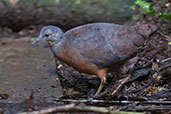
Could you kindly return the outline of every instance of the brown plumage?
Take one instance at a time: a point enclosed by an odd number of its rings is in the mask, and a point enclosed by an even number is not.
[[[49,26],[43,27],[38,38],[33,42],[33,44],[37,42],[42,39],[47,40],[50,47],[55,56],[60,60],[65,63],[77,70],[84,73],[97,76],[101,79],[101,83],[95,95],[98,95],[106,81],[106,77],[107,73],[116,71],[129,59],[135,56],[139,48],[143,46],[146,42],[150,34],[154,31],[155,26],[151,29],[149,25],[145,24],[144,25],[126,26],[119,25],[115,24],[105,23],[92,23],[94,24],[89,24],[77,27],[70,30],[64,33],[63,33],[61,29],[55,26]]]

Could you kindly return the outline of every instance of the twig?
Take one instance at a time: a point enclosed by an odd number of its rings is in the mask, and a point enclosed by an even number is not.
[[[107,114],[142,114],[144,113],[132,112],[119,111],[111,110],[105,107],[99,107],[91,106],[87,106],[72,104],[68,104],[70,105],[58,106],[49,108],[38,111],[29,112],[19,113],[22,114],[48,114],[58,112],[68,112],[72,111],[85,112],[93,112]]]
[[[150,66],[154,60],[155,59],[151,59],[150,61],[144,59],[139,59],[141,60],[143,60],[148,63],[143,64],[143,66],[139,66],[134,68],[133,70],[139,69],[146,68]]]
[[[171,67],[171,64],[167,65],[166,65],[159,68],[160,72],[161,71],[168,68],[169,67]]]
[[[170,38],[168,38],[170,37],[164,34],[160,31],[158,31],[159,34],[167,39],[168,42]]]
[[[162,104],[166,104],[164,105],[170,104],[171,106],[171,101],[166,101],[156,100],[142,101],[135,101],[121,100],[123,101],[117,100],[94,100],[94,99],[90,102],[94,103],[98,103],[109,104],[130,104],[135,103],[133,104],[137,103],[140,104],[138,103],[145,104],[160,104],[158,105]],[[59,102],[65,102],[80,103],[89,103],[90,101],[86,99],[82,100],[78,100],[68,99],[57,99],[54,101]]]
[[[170,3],[171,1],[171,0],[168,0],[164,2],[160,5],[160,7],[156,9],[156,14],[161,12],[162,13],[170,6],[166,6],[166,4]],[[170,5],[171,4],[169,4],[169,5]]]
[[[171,60],[171,56],[170,58],[167,58],[163,60],[161,60],[161,63],[163,63]]]
[[[120,88],[121,90],[121,88],[130,78],[130,76],[127,76],[121,83],[112,93],[112,95],[116,94],[119,90]]]
[[[171,67],[171,64],[167,64],[159,67],[159,71],[161,71],[165,70],[170,67]],[[160,62],[161,64],[166,62],[171,61],[171,56],[170,58],[162,59],[164,60],[159,60],[159,64]]]
[[[160,106],[137,106],[133,107],[129,107],[125,110],[134,111],[152,111],[165,110],[171,110],[171,105],[164,105]]]

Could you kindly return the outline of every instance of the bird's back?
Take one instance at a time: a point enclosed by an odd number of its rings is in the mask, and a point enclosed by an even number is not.
[[[115,66],[119,68],[124,62],[135,54],[139,46],[143,45],[144,39],[137,31],[137,26],[125,26],[113,24],[105,23],[96,23],[94,24],[89,24],[77,27],[68,31],[64,34],[64,38],[61,44],[63,51],[60,51],[62,52],[65,59],[64,62],[69,63],[69,65],[74,67],[80,66],[86,63],[84,60],[88,61],[87,65],[88,64],[92,64],[96,65],[98,69],[109,68]],[[79,61],[75,59],[79,58],[81,58]],[[79,67],[75,69],[79,70]],[[80,70],[83,71],[84,73],[84,70]]]

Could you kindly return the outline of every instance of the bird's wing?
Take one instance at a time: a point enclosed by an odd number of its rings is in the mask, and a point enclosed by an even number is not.
[[[66,34],[67,39],[69,43],[67,44],[70,45],[71,45],[76,48],[76,49],[79,53],[80,54],[91,62],[98,66],[100,69],[113,64],[124,60],[130,57],[129,55],[119,54],[115,53],[117,49],[118,48],[114,45],[111,45],[108,39],[109,36],[106,37],[106,34],[113,34],[107,29],[103,29],[103,24],[101,25],[93,25],[80,27],[79,29],[75,29],[68,32]],[[105,24],[104,26],[106,26]]]

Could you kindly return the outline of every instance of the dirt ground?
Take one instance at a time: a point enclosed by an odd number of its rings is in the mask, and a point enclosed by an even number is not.
[[[38,96],[42,96],[46,99],[50,99],[59,98],[62,94],[62,90],[58,80],[56,80],[56,76],[55,61],[53,56],[51,52],[46,43],[36,45],[32,45],[31,42],[31,37],[23,37],[19,38],[0,38],[0,89],[1,99],[4,99],[8,101],[22,101],[29,97],[30,96],[32,91],[33,91],[34,97]]]

